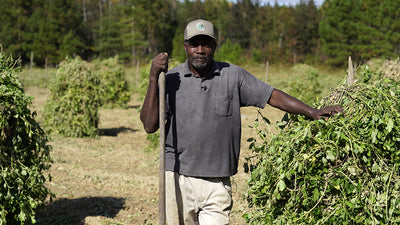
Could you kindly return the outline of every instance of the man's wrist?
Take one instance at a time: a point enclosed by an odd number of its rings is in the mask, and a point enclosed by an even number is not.
[[[149,79],[149,82],[150,84],[153,83],[157,84],[158,82],[158,76],[152,75],[151,75]]]

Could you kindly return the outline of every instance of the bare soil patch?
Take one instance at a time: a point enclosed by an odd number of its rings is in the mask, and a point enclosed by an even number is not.
[[[144,151],[149,143],[139,118],[139,109],[141,104],[137,95],[133,95],[129,105],[128,109],[101,109],[99,128],[102,134],[97,138],[75,138],[51,137],[53,163],[49,172],[53,178],[45,184],[55,195],[53,201],[47,201],[45,211],[37,211],[37,223],[42,225],[53,224],[93,225],[102,224],[158,224],[158,149]],[[248,149],[247,138],[256,136],[256,132],[250,128],[257,116],[257,108],[242,108],[242,151],[239,166],[239,173],[232,178],[234,205],[231,216],[231,224],[246,224],[242,216],[247,210],[247,202],[242,198],[247,188],[246,181],[250,175],[245,173],[242,166],[245,158],[251,155]],[[32,110],[38,113],[37,120],[40,124],[42,118],[43,108],[50,93],[47,89],[34,87],[26,90],[27,94],[34,97]],[[273,121],[279,120],[284,113],[268,106],[261,112]]]

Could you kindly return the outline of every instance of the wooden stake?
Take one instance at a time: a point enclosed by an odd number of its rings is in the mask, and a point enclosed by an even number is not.
[[[348,68],[347,83],[348,86],[354,83],[354,78],[355,80],[354,76],[355,77],[353,64],[351,58],[351,56],[349,56]]]
[[[33,51],[31,51],[30,56],[30,67],[28,68],[30,68],[29,72],[30,78],[31,80],[32,71],[33,63],[34,55]]]
[[[138,90],[140,83],[139,85],[140,77],[140,62],[138,58],[136,61],[136,78],[135,85]]]
[[[158,83],[159,85],[159,118],[160,130],[160,134],[159,141],[160,139],[159,148],[160,146],[159,153],[159,225],[166,225],[166,211],[165,188],[165,72],[161,72]]]

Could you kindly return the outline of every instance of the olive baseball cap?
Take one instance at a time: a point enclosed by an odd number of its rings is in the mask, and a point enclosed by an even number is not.
[[[200,35],[204,35],[214,38],[212,39],[216,39],[214,33],[214,28],[211,22],[205,20],[199,19],[197,20],[195,20],[187,24],[184,35],[184,39],[185,41],[190,39],[195,36]]]

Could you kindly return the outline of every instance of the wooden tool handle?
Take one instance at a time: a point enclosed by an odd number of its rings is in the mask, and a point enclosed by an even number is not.
[[[166,225],[166,215],[165,184],[165,72],[161,72],[158,82],[159,86],[159,122],[160,126],[159,149],[159,225]]]

